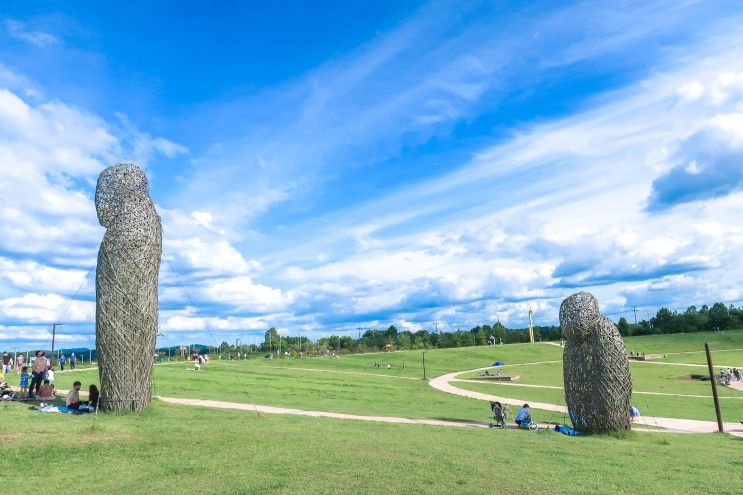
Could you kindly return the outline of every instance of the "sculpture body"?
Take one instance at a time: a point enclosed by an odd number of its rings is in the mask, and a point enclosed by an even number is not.
[[[566,298],[560,308],[560,326],[565,343],[564,354],[564,385],[566,404],[575,429],[586,432],[601,433],[630,429],[629,412],[632,388],[632,380],[625,346],[617,328],[610,320],[600,314],[597,300],[590,293],[580,292]]]
[[[119,164],[107,168],[99,176],[96,191],[96,207],[100,224],[107,228],[98,253],[96,284],[96,346],[101,387],[100,410],[140,412],[150,402],[152,390],[152,370],[158,325],[158,283],[162,244],[160,219],[150,198],[146,174],[134,164]]]

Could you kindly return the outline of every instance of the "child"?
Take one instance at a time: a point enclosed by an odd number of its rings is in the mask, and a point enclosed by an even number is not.
[[[24,365],[21,369],[20,380],[20,393],[28,393],[29,381],[31,376],[28,372],[28,367]]]
[[[50,367],[48,367],[47,370],[46,374],[46,378],[53,387],[54,385],[55,378],[54,374],[54,370]]]
[[[55,390],[48,379],[45,379],[39,390],[39,395],[38,393],[37,400],[52,401],[56,399],[55,394]]]

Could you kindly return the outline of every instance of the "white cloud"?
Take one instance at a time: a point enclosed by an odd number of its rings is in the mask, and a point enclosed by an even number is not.
[[[45,47],[59,44],[59,39],[53,35],[42,31],[34,30],[28,30],[25,22],[12,19],[8,19],[5,23],[6,31],[13,37],[27,42],[39,47]]]
[[[82,270],[72,269],[61,269],[43,265],[33,261],[17,261],[6,258],[0,256],[0,277],[5,279],[16,288],[27,289],[43,288],[50,291],[72,294],[85,282],[92,285],[91,277],[86,278],[87,272]]]
[[[224,279],[211,279],[196,289],[204,300],[231,306],[235,309],[252,312],[265,312],[285,310],[293,302],[291,296],[285,294],[279,289],[265,285],[254,283],[248,276],[240,276]]]
[[[34,293],[28,293],[19,297],[12,297],[0,300],[0,314],[4,319],[32,323],[52,323],[58,321],[64,314],[64,322],[91,322],[95,320],[95,303],[90,301],[70,300],[53,293],[42,294]]]

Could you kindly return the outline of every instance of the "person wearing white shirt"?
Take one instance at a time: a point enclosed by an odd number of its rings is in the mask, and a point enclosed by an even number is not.
[[[46,374],[46,378],[50,383],[53,387],[54,384],[55,378],[54,370],[50,367],[48,367]]]

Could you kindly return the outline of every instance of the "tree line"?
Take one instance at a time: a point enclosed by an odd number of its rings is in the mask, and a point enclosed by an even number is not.
[[[359,338],[333,335],[314,341],[304,336],[281,336],[274,327],[266,331],[262,343],[251,345],[244,344],[237,347],[224,341],[218,347],[199,344],[192,346],[201,353],[240,354],[275,354],[289,352],[296,356],[300,351],[306,354],[325,352],[357,353],[382,351],[386,348],[397,350],[426,349],[481,346],[494,342],[500,344],[529,342],[528,328],[507,328],[500,321],[492,325],[488,324],[479,325],[467,330],[433,332],[426,330],[411,331],[398,329],[394,324],[385,329],[368,329]],[[624,316],[618,319],[617,326],[622,336],[631,336],[728,330],[743,327],[743,308],[718,302],[710,306],[689,306],[685,311],[677,311],[664,307],[659,309],[655,316],[631,324]],[[558,341],[562,338],[559,326],[534,326],[535,341]],[[161,354],[175,356],[179,354],[179,346],[158,348]],[[75,349],[75,353],[81,351],[95,360],[95,350]]]
[[[669,309],[665,307],[659,309],[654,317],[635,323],[630,323],[623,317],[619,319],[617,325],[622,336],[680,333],[712,331],[723,331],[743,327],[743,306],[737,308],[732,304],[728,306],[719,302],[710,307],[704,305],[700,307],[690,305],[686,310],[681,312]]]
[[[467,330],[433,332],[426,330],[411,331],[398,329],[394,324],[385,329],[368,329],[359,337],[332,335],[313,341],[306,337],[281,336],[274,327],[265,332],[263,342],[255,345],[242,345],[238,348],[223,341],[218,351],[225,353],[259,354],[291,352],[294,356],[300,352],[307,354],[322,352],[349,353],[378,352],[386,349],[405,350],[484,346],[493,342],[497,344],[522,343],[529,341],[528,328],[508,328],[499,322],[492,324],[479,325]],[[617,326],[622,336],[629,336],[726,330],[743,327],[743,307],[727,306],[722,303],[716,303],[712,306],[691,306],[681,313],[664,307],[658,310],[655,316],[631,324],[624,316],[618,319]],[[562,337],[559,326],[534,326],[535,341],[560,341]]]

